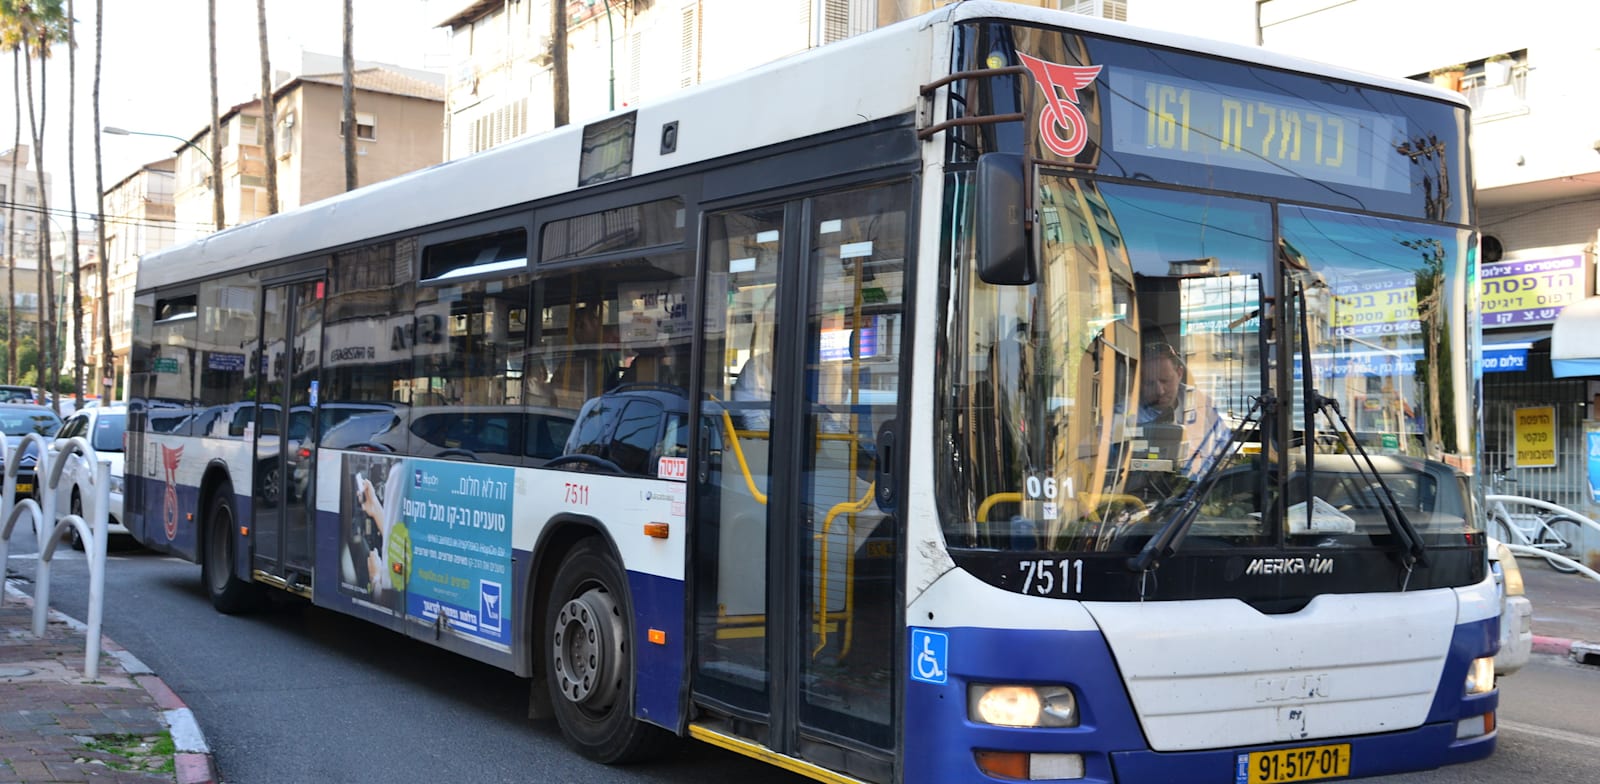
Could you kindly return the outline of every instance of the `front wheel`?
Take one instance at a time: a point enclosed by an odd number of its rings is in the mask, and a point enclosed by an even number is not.
[[[1568,558],[1577,559],[1581,553],[1578,543],[1582,533],[1582,523],[1569,517],[1559,516],[1546,521],[1547,528],[1541,531],[1540,542],[1542,548]],[[1550,559],[1545,559],[1556,572],[1568,574],[1576,573],[1578,568]]]
[[[545,608],[544,649],[549,657],[545,672],[555,714],[567,739],[586,757],[607,764],[625,764],[657,756],[668,748],[674,736],[661,728],[638,721],[632,716],[633,671],[630,615],[627,610],[624,572],[599,541],[592,539],[580,543],[560,565]]]
[[[208,507],[202,556],[202,582],[215,609],[225,614],[236,614],[255,608],[261,598],[260,586],[237,578],[233,573],[234,540],[231,533],[237,523],[231,496],[231,488],[224,486],[215,491]]]

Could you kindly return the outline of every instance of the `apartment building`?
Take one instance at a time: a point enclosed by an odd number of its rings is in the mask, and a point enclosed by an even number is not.
[[[358,187],[438,163],[442,146],[443,85],[413,73],[370,66],[353,72]],[[274,89],[279,211],[289,210],[345,191],[342,135],[342,72],[296,76]],[[220,119],[224,223],[230,226],[268,216],[263,113],[260,98],[230,107]],[[190,143],[176,150],[175,222],[180,229],[177,241],[189,239],[214,224],[209,126],[190,137]]]
[[[43,231],[59,231],[66,225],[64,221],[51,222],[42,211],[37,171],[33,163],[33,152],[29,146],[20,145],[0,154],[0,302],[9,302],[21,335],[34,335],[39,311],[38,254]],[[46,193],[50,193],[51,177],[47,171],[44,178]],[[11,177],[13,162],[17,168],[14,189]],[[52,242],[61,243],[59,236],[52,236]],[[9,288],[14,277],[15,291]]]

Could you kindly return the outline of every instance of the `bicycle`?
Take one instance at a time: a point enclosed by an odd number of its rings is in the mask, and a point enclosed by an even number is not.
[[[1505,501],[1509,499],[1515,504],[1516,496],[1490,495],[1487,517],[1489,535],[1504,543],[1522,545],[1574,559],[1578,554],[1575,546],[1581,534],[1583,524],[1577,519],[1552,510],[1542,510],[1511,512]],[[1547,562],[1555,571],[1566,574],[1576,573],[1578,568],[1548,557]],[[1514,483],[1518,480],[1496,474],[1494,484]]]

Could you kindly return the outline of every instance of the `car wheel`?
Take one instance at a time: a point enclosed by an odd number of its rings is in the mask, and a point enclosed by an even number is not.
[[[87,518],[84,518],[81,496],[76,487],[72,494],[70,505],[70,513],[79,517],[87,522]],[[75,527],[68,532],[68,541],[73,549],[79,551],[83,551],[85,547],[83,540]]]

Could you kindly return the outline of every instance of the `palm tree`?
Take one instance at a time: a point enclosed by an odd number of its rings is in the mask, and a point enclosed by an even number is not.
[[[67,0],[65,24],[69,74],[68,117],[68,178],[70,218],[70,249],[71,295],[70,303],[73,321],[72,339],[73,345],[73,375],[75,407],[82,408],[84,388],[83,377],[84,358],[81,277],[81,261],[79,253],[79,234],[75,171],[75,145],[76,51],[74,0]]]
[[[211,186],[215,227],[219,230],[225,228],[225,217],[222,190],[223,182],[221,165],[222,161],[219,109],[217,63],[216,0],[208,0],[208,33],[209,55],[210,105],[211,116],[210,139],[211,152],[210,156],[212,169]]]
[[[6,322],[7,348],[6,381],[14,384],[18,378],[17,363],[17,349],[18,337],[14,303],[16,286],[15,265],[15,214],[17,174],[21,128],[21,98],[20,83],[22,67],[20,39],[11,39],[12,25],[6,24],[0,32],[0,46],[11,49],[13,56],[13,70],[15,110],[16,120],[11,159],[6,226],[7,273]]]
[[[272,94],[271,73],[269,57],[266,9],[265,0],[257,0],[261,88],[261,98],[263,105],[263,115],[262,120],[266,165],[265,172],[269,215],[278,212],[278,203],[275,134],[275,102]]]
[[[45,64],[54,43],[64,39],[65,20],[61,0],[25,0],[14,3],[23,29],[24,63],[29,102],[29,119],[34,148],[41,220],[40,230],[38,282],[41,302],[38,310],[40,355],[37,375],[41,385],[53,393],[59,388],[59,364],[56,356],[57,348],[55,291],[49,230],[46,225],[49,216],[48,201],[44,179],[44,158],[43,141],[46,123],[47,76]],[[39,83],[37,112],[33,100],[33,54],[39,59]],[[52,396],[52,406],[59,412],[58,398]]]
[[[100,320],[99,329],[102,339],[100,377],[103,383],[101,398],[104,405],[112,402],[114,391],[114,358],[111,337],[109,279],[111,272],[111,262],[107,255],[104,214],[100,108],[100,84],[104,20],[103,0],[96,0],[96,28],[93,96],[96,210],[97,256],[99,260],[98,291]]]
[[[343,48],[342,53],[343,85],[342,92],[343,114],[341,125],[343,142],[346,190],[354,190],[357,186],[357,178],[355,140],[355,122],[353,84],[353,0],[343,0]]]

